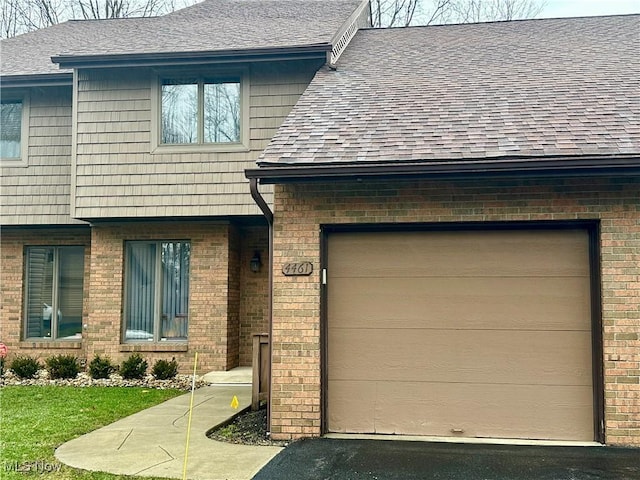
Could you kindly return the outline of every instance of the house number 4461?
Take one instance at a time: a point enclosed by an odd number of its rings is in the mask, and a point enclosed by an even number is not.
[[[285,276],[306,276],[310,275],[313,271],[313,266],[311,262],[294,262],[290,263],[287,263],[283,265],[282,271]]]

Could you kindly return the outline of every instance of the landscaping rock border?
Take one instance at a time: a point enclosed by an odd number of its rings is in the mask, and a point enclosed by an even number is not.
[[[43,369],[38,372],[35,378],[31,379],[22,379],[18,377],[10,370],[5,371],[0,380],[0,387],[5,386],[66,386],[85,387],[92,386],[115,387],[139,387],[157,389],[175,389],[185,391],[191,390],[192,386],[192,376],[178,374],[175,378],[166,380],[158,380],[150,374],[139,380],[124,379],[118,374],[112,374],[106,379],[94,379],[84,372],[79,373],[74,379],[51,379],[48,372]],[[196,375],[195,387],[199,388],[210,384],[201,377]]]

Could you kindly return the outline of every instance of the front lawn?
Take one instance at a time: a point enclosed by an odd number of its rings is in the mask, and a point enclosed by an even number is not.
[[[143,388],[117,387],[10,386],[0,387],[0,479],[22,479],[26,475],[55,479],[74,479],[115,480],[123,476],[81,471],[60,464],[54,457],[55,448],[67,441],[119,419],[184,393],[177,390],[159,390]]]

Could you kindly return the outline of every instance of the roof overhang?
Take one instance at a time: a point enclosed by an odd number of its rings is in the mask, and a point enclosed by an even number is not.
[[[61,68],[92,68],[146,66],[165,66],[216,63],[228,63],[283,60],[306,59],[314,58],[325,59],[328,53],[332,50],[332,45],[328,43],[320,43],[311,45],[233,50],[181,52],[138,53],[130,54],[104,55],[58,55],[51,58],[53,62],[59,64]]]
[[[370,179],[405,179],[428,178],[438,179],[453,178],[474,178],[491,176],[512,177],[629,175],[640,175],[640,154],[628,154],[580,156],[512,157],[430,161],[382,162],[341,164],[337,163],[311,164],[260,164],[260,168],[245,170],[245,176],[249,179],[256,178],[263,184],[276,184],[333,181],[360,181]]]
[[[60,72],[62,73],[48,74],[20,75],[6,75],[0,76],[0,88],[6,88],[17,87],[21,88],[26,87],[38,87],[63,86],[72,85],[73,74],[70,72]]]

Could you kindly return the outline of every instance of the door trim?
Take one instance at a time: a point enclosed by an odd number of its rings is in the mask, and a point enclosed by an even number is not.
[[[602,317],[600,244],[600,220],[565,220],[563,221],[514,221],[492,222],[398,223],[320,224],[320,329],[321,381],[321,435],[328,434],[327,414],[328,410],[328,397],[327,393],[328,383],[328,300],[327,285],[323,284],[324,272],[328,265],[329,253],[328,249],[329,235],[337,233],[415,232],[426,231],[502,231],[525,230],[569,230],[582,229],[588,233],[589,251],[592,357],[593,407],[594,442],[605,444],[604,409],[604,367]]]

